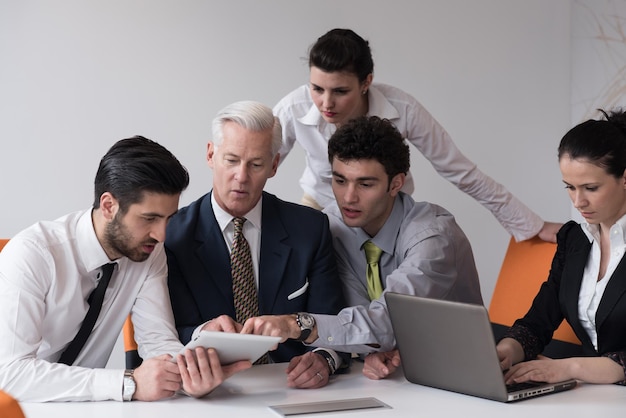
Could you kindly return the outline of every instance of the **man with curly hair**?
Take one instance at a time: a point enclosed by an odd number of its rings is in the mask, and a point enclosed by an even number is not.
[[[304,343],[365,354],[364,374],[373,379],[385,378],[399,366],[400,360],[383,292],[391,292],[471,303],[482,304],[479,282],[472,251],[469,241],[450,213],[438,205],[426,202],[417,202],[410,196],[400,191],[410,167],[409,149],[398,130],[387,120],[372,116],[357,118],[341,126],[329,140],[328,153],[332,168],[332,188],[337,202],[323,210],[328,214],[340,275],[349,307],[345,308],[336,315],[313,315],[305,314],[256,317],[245,323],[243,332],[280,335],[284,338],[294,338],[301,334],[303,328],[308,327],[310,331]]]

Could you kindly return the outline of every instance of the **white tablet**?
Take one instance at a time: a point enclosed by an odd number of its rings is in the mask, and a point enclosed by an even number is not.
[[[212,348],[216,350],[221,362],[223,365],[242,360],[247,360],[254,362],[274,346],[280,342],[281,338],[277,337],[212,331],[201,331],[195,339],[189,342],[181,352],[181,354],[188,348],[192,349],[197,347]]]

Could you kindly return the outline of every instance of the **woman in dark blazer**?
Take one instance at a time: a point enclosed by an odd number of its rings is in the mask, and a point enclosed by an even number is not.
[[[623,257],[626,247],[626,112],[614,111],[609,114],[604,113],[606,120],[588,120],[570,130],[562,139],[558,151],[559,164],[565,186],[575,207],[586,221],[579,223],[571,221],[563,226],[557,236],[557,248],[547,281],[543,283],[527,314],[522,318],[517,320],[497,346],[498,353],[507,383],[521,382],[530,380],[556,382],[572,378],[592,383],[626,383],[626,262]],[[574,357],[563,359],[550,359],[539,355],[563,319],[567,320],[582,343],[584,357]]]

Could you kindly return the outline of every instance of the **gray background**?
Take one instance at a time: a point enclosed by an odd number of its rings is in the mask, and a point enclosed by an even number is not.
[[[570,126],[570,0],[436,0],[374,1],[368,0],[270,1],[248,0],[208,1],[195,0],[23,1],[0,0],[0,229],[0,237],[10,237],[39,219],[50,219],[92,205],[92,181],[100,158],[115,141],[140,133],[167,146],[190,171],[191,183],[180,202],[184,206],[211,188],[211,172],[204,157],[212,118],[219,109],[236,100],[257,100],[272,106],[285,94],[308,81],[307,49],[320,35],[335,27],[350,27],[370,42],[375,62],[375,81],[393,84],[415,96],[448,131],[462,151],[486,173],[505,186],[546,220],[565,222],[569,218],[571,206],[562,185],[556,159],[556,146]],[[471,240],[479,270],[485,302],[489,302],[509,236],[486,209],[442,179],[412,146],[412,172],[416,180],[415,199],[432,201],[450,209]],[[286,200],[299,201],[302,193],[298,183],[304,162],[302,150],[296,148],[265,188]]]

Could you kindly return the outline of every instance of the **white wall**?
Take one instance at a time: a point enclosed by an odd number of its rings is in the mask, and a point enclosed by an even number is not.
[[[570,59],[570,0],[443,0],[401,0],[386,2],[368,0],[270,1],[248,0],[208,1],[199,0],[23,1],[0,0],[0,189],[3,195],[0,207],[0,237],[10,237],[39,219],[50,219],[91,205],[93,177],[100,158],[115,141],[140,133],[171,149],[191,172],[191,185],[181,198],[183,206],[210,189],[211,173],[204,160],[212,116],[222,107],[236,100],[253,99],[272,105],[293,88],[308,81],[307,50],[317,37],[333,27],[350,27],[370,41],[375,61],[375,79],[401,87],[415,96],[438,119],[469,158],[547,220],[564,221],[569,217],[569,202],[562,188],[556,160],[557,143],[570,126]],[[473,244],[485,299],[488,304],[509,237],[487,210],[440,178],[413,147],[412,170],[417,182],[414,198],[439,203],[454,213]],[[267,189],[287,200],[298,201],[302,193],[297,182],[303,166],[303,154],[298,148],[280,168],[277,176],[268,183]]]

